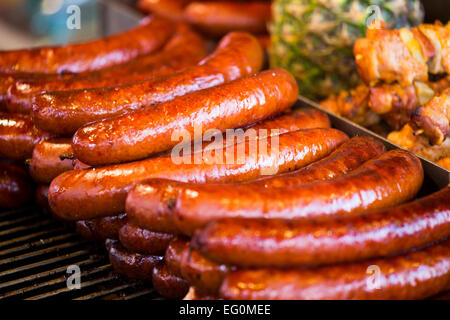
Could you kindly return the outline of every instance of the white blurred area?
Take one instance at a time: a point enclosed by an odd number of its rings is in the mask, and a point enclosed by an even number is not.
[[[99,32],[100,28],[98,14],[98,8],[101,3],[97,0],[0,0],[0,50],[5,50],[34,47],[44,45],[61,44],[89,40],[101,36]],[[81,24],[79,29],[68,29],[66,20],[70,18],[71,13],[68,8],[74,5],[80,9],[80,20]]]

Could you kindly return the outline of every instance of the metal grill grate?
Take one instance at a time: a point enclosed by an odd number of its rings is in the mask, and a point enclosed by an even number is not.
[[[151,284],[126,280],[114,273],[108,260],[106,251],[103,245],[89,243],[81,239],[74,231],[73,227],[53,219],[49,214],[45,213],[38,207],[33,206],[9,211],[0,212],[0,300],[9,299],[27,299],[34,300],[50,298],[85,299],[121,299],[125,300],[138,298],[151,299],[159,298]],[[76,265],[80,267],[81,273],[81,288],[71,290],[66,286],[67,278],[72,274],[66,273],[69,265]]]

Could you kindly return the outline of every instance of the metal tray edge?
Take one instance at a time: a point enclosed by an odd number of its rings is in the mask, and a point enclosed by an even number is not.
[[[382,141],[388,149],[405,149],[389,141],[383,137],[369,130],[331,112],[323,108],[318,104],[300,95],[295,106],[300,107],[310,107],[318,109],[324,112],[329,116],[334,127],[343,131],[350,135],[350,136],[361,135],[371,136]],[[416,154],[421,161],[425,174],[431,178],[437,185],[440,189],[446,186],[450,183],[450,171]]]

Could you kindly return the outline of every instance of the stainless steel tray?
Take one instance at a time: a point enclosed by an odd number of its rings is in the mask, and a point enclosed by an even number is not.
[[[350,136],[371,136],[382,141],[388,149],[403,148],[389,141],[383,137],[342,117],[336,115],[326,110],[316,103],[304,97],[300,96],[296,106],[312,107],[320,110],[328,114],[334,127],[345,132]],[[450,171],[449,171],[422,157],[418,156],[421,160],[426,177],[430,178],[437,186],[438,188],[442,188],[450,183]]]

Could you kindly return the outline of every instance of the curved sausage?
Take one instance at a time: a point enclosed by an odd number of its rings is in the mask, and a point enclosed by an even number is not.
[[[23,80],[30,81],[41,81],[60,80],[69,79],[74,75],[68,74],[61,75],[59,74],[47,74],[25,73],[21,72],[17,73],[4,73],[0,72],[0,110],[4,111],[8,111],[12,113],[22,113],[29,114],[29,111],[25,111],[20,109],[16,109],[12,107],[9,107],[9,97],[8,92],[11,86],[17,81]]]
[[[79,128],[87,123],[115,116],[174,99],[174,98],[192,92],[219,85],[259,71],[262,65],[263,53],[258,40],[248,33],[231,33],[223,38],[216,50],[197,65],[173,74],[158,81],[146,80],[119,86],[60,92],[45,93],[35,96],[33,106],[33,116],[38,126],[47,131],[67,135],[72,134]]]
[[[73,147],[77,158],[90,165],[98,165],[142,159],[156,153],[167,150],[177,145],[177,141],[173,138],[173,132],[179,132],[186,135],[202,134],[209,129],[215,129],[223,132],[227,129],[243,127],[277,114],[292,106],[298,95],[298,88],[294,78],[290,73],[281,69],[272,69],[216,87],[203,90],[180,97],[151,108],[123,115],[112,119],[108,119],[80,128],[73,137]]]
[[[171,272],[178,277],[182,277],[181,266],[181,260],[183,251],[188,248],[190,243],[188,238],[182,237],[177,237],[171,241],[168,247],[164,256],[164,260],[168,267]]]
[[[192,0],[139,0],[137,4],[138,8],[146,13],[150,12],[154,14],[173,21],[184,21],[184,7]]]
[[[280,151],[286,156],[280,158],[279,163],[275,162],[273,153],[268,163],[263,162],[265,157],[254,154],[250,157],[248,153],[244,153],[248,160],[248,164],[222,164],[218,161],[206,162],[206,149],[201,149],[200,158],[196,163],[196,154],[174,156],[173,158],[167,155],[136,162],[90,169],[65,172],[53,180],[50,189],[49,196],[51,205],[54,210],[61,218],[72,220],[88,219],[101,216],[108,216],[124,212],[126,195],[134,183],[153,177],[167,178],[184,181],[201,182],[221,182],[242,181],[257,178],[265,174],[265,169],[272,169],[273,165],[278,165],[278,172],[285,172],[293,169],[324,156],[329,152],[347,139],[346,135],[333,129],[323,129],[323,132],[318,129],[317,133],[309,136],[314,139],[318,139],[319,143],[310,145],[318,148],[316,153],[292,157],[306,150],[304,144],[305,138],[298,134],[278,138],[281,143]],[[269,130],[279,128],[280,132],[307,126],[303,120],[317,118],[310,123],[315,126],[319,123],[325,126],[329,125],[328,119],[314,112],[310,114],[299,111],[303,116],[293,117],[288,114],[284,116],[285,123],[278,118],[265,121],[255,126],[256,129],[265,129]],[[237,154],[242,148],[235,145],[228,146],[225,142],[226,148],[218,151],[216,155],[222,155],[221,159],[226,159],[227,154]],[[252,144],[249,140],[242,144],[247,151]],[[328,142],[324,140],[327,136],[330,140]],[[210,152],[215,155],[216,151]]]
[[[295,267],[339,263],[386,256],[399,253],[450,237],[450,185],[429,196],[399,206],[365,214],[358,217],[323,223],[311,221],[293,221],[277,219],[226,219],[211,223],[193,239],[193,243],[209,258],[217,262],[244,267]]]
[[[283,270],[277,269],[239,270],[231,272],[225,279],[221,287],[220,296],[226,299],[284,300],[293,299],[297,300],[301,299],[314,300],[325,299],[330,300],[355,299],[381,299],[385,300],[396,299],[423,299],[450,289],[450,239],[442,243],[411,253],[399,256],[340,265],[327,266],[315,269],[291,269]]]
[[[203,294],[212,295],[217,295],[224,278],[228,273],[235,268],[222,264],[218,264],[204,257],[200,251],[186,247],[181,254],[181,273],[183,278],[187,280],[189,284],[200,290]]]
[[[215,296],[213,296],[206,294],[205,294],[200,290],[197,288],[191,286],[188,291],[188,292],[184,298],[182,299],[185,300],[217,300],[219,299]]]
[[[255,186],[259,184],[262,188],[279,187],[285,187],[300,186],[312,182],[330,180],[342,176],[355,169],[367,161],[385,152],[385,146],[379,141],[374,138],[365,136],[366,137],[355,137],[345,142],[341,145],[328,156],[307,166],[293,172],[289,172],[270,177],[266,177],[246,182],[243,182],[243,184]]]
[[[29,171],[31,176],[35,182],[43,184],[49,184],[57,176],[62,173],[73,169],[73,160],[69,158],[73,153],[70,139],[60,138],[50,138],[52,139],[42,140],[37,143],[33,150],[32,157],[29,163]]]
[[[170,21],[159,18],[145,18],[138,26],[125,32],[96,40],[82,43],[53,47],[43,47],[39,48],[7,51],[0,52],[0,72],[28,72],[51,73],[76,73],[101,69],[113,65],[126,62],[137,57],[137,56],[153,52],[161,47],[173,33],[173,25]]]
[[[7,106],[8,110],[23,113],[30,113],[32,108],[32,100],[34,96],[44,91],[63,91],[90,88],[97,88],[115,86],[136,81],[146,80],[151,78],[155,81],[160,80],[162,76],[165,76],[196,64],[207,55],[205,40],[199,35],[191,30],[187,25],[179,24],[176,32],[172,38],[167,42],[163,48],[155,53],[141,56],[126,63],[92,72],[83,73],[65,80],[59,79],[53,79],[45,80],[40,78],[28,80],[17,80],[9,89],[7,101]]]
[[[32,199],[33,195],[33,189],[26,171],[19,167],[18,166],[4,163],[0,163],[0,208],[12,208],[27,204]]]
[[[127,219],[125,214],[121,214],[116,216],[106,217],[89,220],[81,220],[76,222],[76,230],[82,237],[91,241],[96,241],[110,239],[118,239],[119,233],[120,228],[125,224]]]
[[[118,236],[121,243],[127,250],[143,254],[160,255],[164,254],[170,242],[174,237],[172,234],[154,232],[144,229],[140,228],[131,223],[126,223],[120,228]]]
[[[145,205],[146,211],[137,216],[131,205],[135,193],[130,191],[128,204],[130,220],[136,221],[140,218],[153,219],[152,230],[164,232],[157,221],[169,221],[175,225],[173,229],[187,235],[192,235],[195,230],[205,226],[208,222],[227,217],[258,218],[309,219],[327,220],[361,214],[369,210],[389,207],[412,199],[420,189],[423,181],[423,170],[419,159],[411,153],[401,150],[394,150],[385,153],[365,163],[358,168],[345,175],[329,181],[320,181],[288,188],[262,188],[258,185],[202,185],[160,180],[146,182],[145,189],[151,191],[146,194]]]
[[[144,228],[155,231],[191,235],[195,228],[208,222],[209,217],[221,217],[223,209],[218,209],[217,213],[207,207],[203,207],[201,203],[196,201],[197,183],[180,182],[164,179],[150,179],[135,185],[128,194],[126,202],[126,211],[131,221]],[[251,154],[246,159],[245,165],[241,166],[225,165],[224,172],[221,176],[227,176],[226,172],[234,172],[238,170],[242,173],[246,172],[245,180],[250,180],[266,175],[259,168],[261,163],[277,168],[280,173],[294,170],[322,158],[327,155],[347,139],[346,135],[336,129],[312,129],[283,134],[279,137],[278,150],[275,158]],[[199,195],[210,187],[215,191],[212,199],[206,199],[204,203],[213,202],[222,196],[221,190],[227,190],[223,195],[227,195],[228,190],[239,186],[236,185],[207,184],[198,186]],[[247,197],[248,186],[240,187],[240,193],[232,194],[240,199]],[[192,198],[186,202],[192,201],[186,210],[184,206],[185,197]],[[240,182],[244,179],[229,179],[224,182]],[[202,207],[201,211],[190,210],[197,206]],[[275,174],[276,170],[269,170],[266,174]],[[270,200],[271,195],[267,191],[266,200]],[[223,168],[216,166],[215,171]],[[255,162],[254,157],[260,159]],[[255,188],[260,191],[261,186]]]
[[[258,34],[267,33],[267,23],[269,22],[271,13],[271,7],[269,2],[256,1],[250,2],[244,2],[222,1],[217,2],[207,1],[196,1],[187,5],[184,11],[184,16],[187,22],[191,23],[204,33],[215,36],[220,36],[231,31],[243,31]]]
[[[41,140],[50,137],[51,135],[36,128],[30,116],[17,114],[0,113],[0,158],[21,161],[31,158],[34,146]]]
[[[153,270],[152,279],[153,286],[158,293],[163,297],[167,299],[182,299],[187,293],[189,289],[189,285],[187,281],[177,276],[172,273],[164,262],[163,260],[157,264]]]
[[[114,271],[131,279],[148,280],[152,280],[153,269],[158,262],[162,261],[162,256],[144,255],[126,251],[117,240],[108,239],[105,243],[109,254],[109,259]]]

